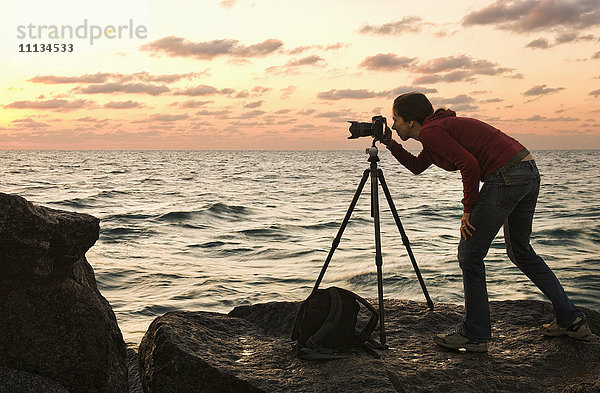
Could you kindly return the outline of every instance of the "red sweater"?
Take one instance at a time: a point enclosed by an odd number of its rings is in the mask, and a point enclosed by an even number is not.
[[[449,171],[460,170],[463,183],[463,196],[462,202],[464,212],[470,213],[478,197],[479,191],[479,181],[498,170],[515,155],[525,148],[519,142],[495,128],[481,121],[472,118],[456,117],[456,112],[449,110],[439,110],[424,120],[419,136],[419,140],[424,147],[417,157],[405,150],[401,145],[394,141],[389,144],[388,148],[396,159],[416,175],[422,172],[432,164]]]

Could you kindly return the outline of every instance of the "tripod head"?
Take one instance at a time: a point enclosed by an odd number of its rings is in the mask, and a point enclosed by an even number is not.
[[[378,149],[375,145],[376,140],[373,140],[373,143],[371,147],[366,149],[365,153],[369,155],[368,161],[374,163],[372,162],[377,162],[381,160],[379,159],[378,154]]]

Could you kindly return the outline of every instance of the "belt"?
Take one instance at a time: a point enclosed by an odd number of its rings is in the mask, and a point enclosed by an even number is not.
[[[502,175],[506,185],[510,185],[511,183],[506,171],[519,162],[520,162],[524,159],[523,158],[527,157],[530,153],[527,149],[523,149],[523,150],[519,152],[514,156],[497,171]]]

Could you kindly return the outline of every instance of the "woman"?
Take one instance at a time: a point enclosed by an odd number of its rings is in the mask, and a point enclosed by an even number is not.
[[[462,322],[452,331],[434,336],[434,341],[445,348],[481,352],[487,351],[487,344],[491,337],[491,323],[485,277],[484,259],[497,232],[503,225],[507,253],[512,262],[518,266],[552,302],[556,318],[552,323],[542,325],[542,333],[551,336],[567,335],[580,338],[591,334],[583,313],[572,304],[555,275],[540,257],[534,252],[529,243],[535,206],[539,192],[540,176],[532,155],[519,142],[495,128],[476,119],[459,117],[452,110],[438,109],[435,113],[429,100],[422,93],[407,93],[396,98],[393,107],[393,128],[403,142],[412,139],[422,142],[423,150],[416,157],[391,138],[391,129],[387,129],[382,142],[387,146],[396,159],[415,174],[421,173],[432,164],[449,171],[460,170],[463,183],[463,211],[460,227],[461,238],[458,249],[458,259],[462,271],[465,296],[465,315]],[[479,180],[484,183],[479,191]]]

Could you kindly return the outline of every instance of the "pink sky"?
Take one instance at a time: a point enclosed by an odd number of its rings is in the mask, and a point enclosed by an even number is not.
[[[2,16],[3,36],[0,46],[9,60],[0,65],[0,149],[362,149],[367,140],[348,141],[348,120],[368,121],[375,113],[390,117],[392,100],[400,93],[419,90],[427,94],[435,105],[454,109],[459,115],[479,118],[517,138],[531,149],[600,149],[600,9],[598,1],[499,1],[413,2],[345,0],[289,2],[277,0],[171,1],[108,1],[98,5],[65,0],[48,3],[11,1],[9,11]],[[19,53],[20,44],[73,44],[73,52]],[[59,35],[84,24],[88,30],[85,38]],[[421,145],[412,141],[407,147],[418,150]],[[92,40],[90,36],[102,30],[102,35]]]

